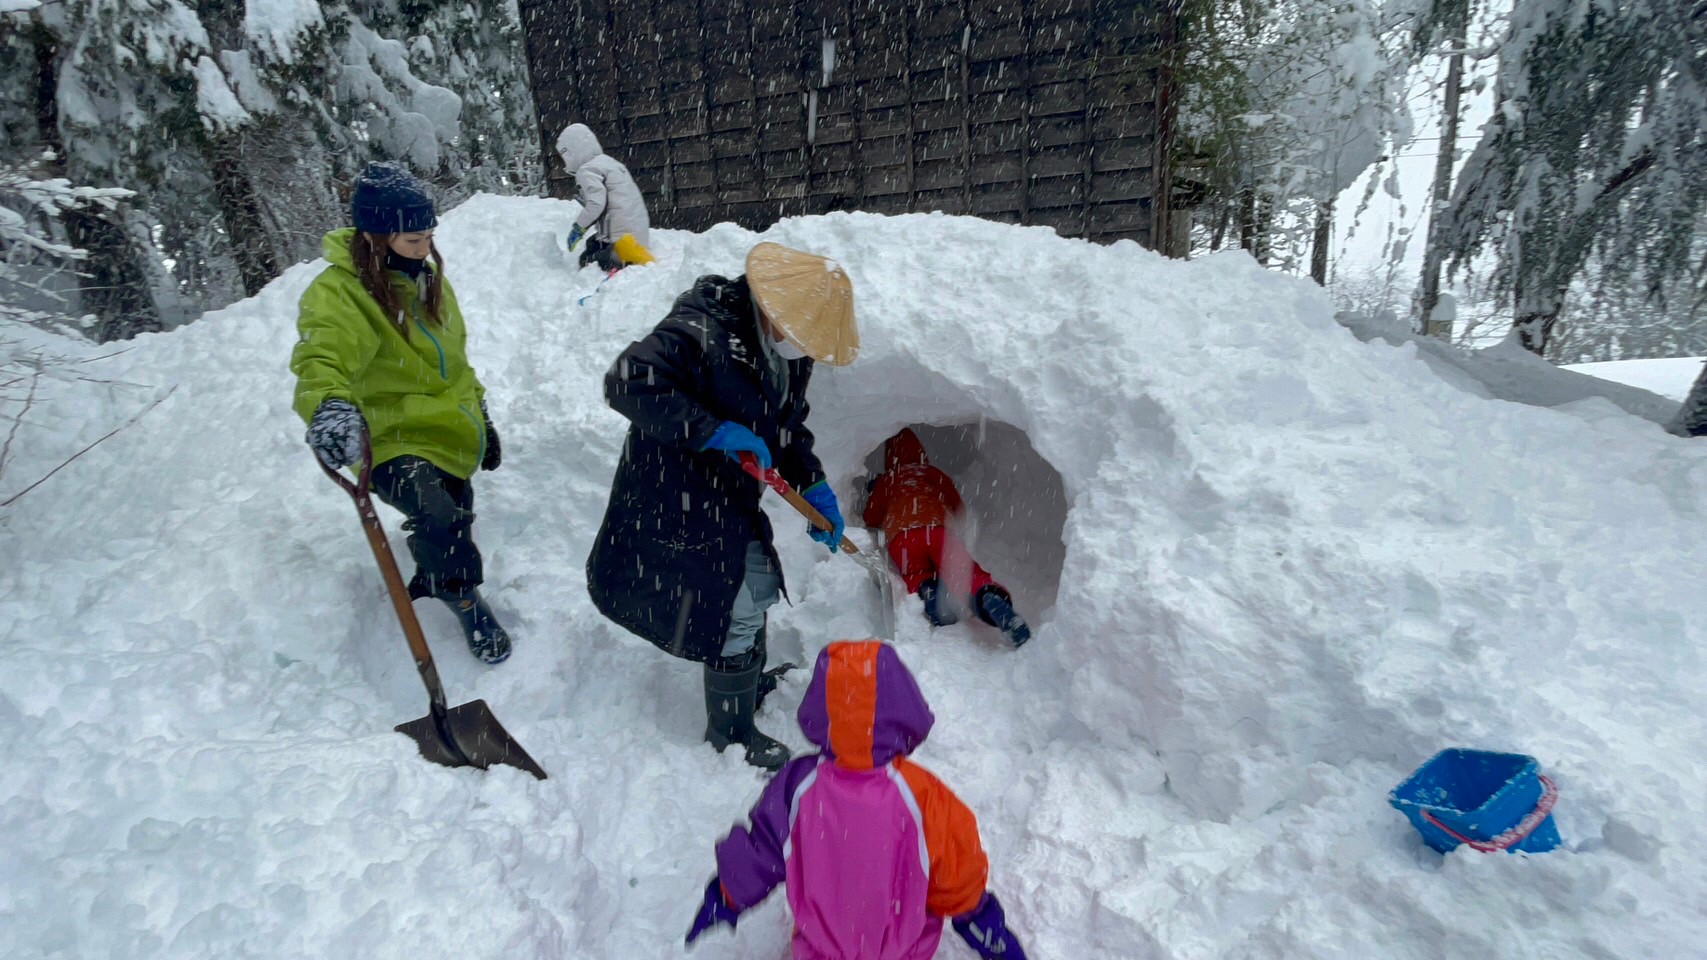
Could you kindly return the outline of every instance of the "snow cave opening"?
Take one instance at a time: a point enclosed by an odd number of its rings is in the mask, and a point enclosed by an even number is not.
[[[1004,421],[981,418],[974,421],[948,424],[906,424],[920,439],[932,464],[951,476],[966,506],[956,528],[974,558],[1013,594],[1017,610],[1036,628],[1053,614],[1066,552],[1063,537],[1069,507],[1061,474],[1036,451],[1025,431]],[[854,517],[864,508],[864,485],[884,468],[884,440],[865,454],[854,487],[862,493]]]

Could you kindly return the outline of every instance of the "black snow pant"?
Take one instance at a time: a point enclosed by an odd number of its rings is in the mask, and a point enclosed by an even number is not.
[[[579,264],[582,268],[595,261],[604,271],[620,270],[624,265],[617,254],[613,243],[605,242],[593,236],[585,242],[583,251],[579,258]]]
[[[472,483],[442,471],[425,459],[406,455],[387,461],[372,469],[372,486],[381,500],[407,516],[402,528],[410,533],[406,540],[417,569],[408,587],[412,600],[427,597],[452,598],[464,595],[483,582],[482,557],[471,535],[474,518]]]

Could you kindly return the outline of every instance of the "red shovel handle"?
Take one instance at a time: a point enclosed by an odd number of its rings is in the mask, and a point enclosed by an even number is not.
[[[428,692],[433,711],[441,716],[446,710],[445,695],[423,632],[413,610],[406,586],[369,493],[373,465],[371,449],[365,430],[362,437],[362,456],[358,479],[353,483],[339,471],[328,466],[315,455],[315,461],[353,500],[367,540],[380,570],[409,648]]]
[[[761,469],[753,453],[743,452],[738,456],[742,467],[748,473],[782,496],[815,527],[820,530],[832,530],[835,526],[788,484],[775,468]],[[856,555],[861,552],[844,534],[839,547],[845,553]]]
[[[1423,818],[1431,825],[1471,848],[1483,852],[1505,851],[1521,842],[1533,832],[1551,812],[1557,800],[1557,789],[1552,780],[1543,774],[1538,776],[1544,790],[1534,810],[1511,828],[1490,840],[1475,840],[1460,834],[1442,822],[1429,811],[1422,811]]]

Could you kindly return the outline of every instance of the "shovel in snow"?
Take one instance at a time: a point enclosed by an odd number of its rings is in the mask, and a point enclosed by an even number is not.
[[[503,727],[482,699],[449,708],[429,647],[411,605],[411,600],[369,494],[372,465],[371,451],[364,434],[361,470],[355,483],[321,462],[322,469],[354,500],[366,537],[377,561],[416,665],[429,695],[429,714],[394,728],[416,742],[424,758],[449,767],[469,766],[485,769],[495,764],[507,764],[524,770],[543,780],[548,776]]]
[[[834,526],[783,478],[776,469],[760,469],[754,454],[742,452],[739,459],[744,470],[783,497],[818,530],[831,530]],[[876,555],[863,552],[844,534],[839,545],[840,550],[861,565],[876,581],[880,592],[886,636],[881,638],[893,642],[895,635],[893,583],[883,560]]]

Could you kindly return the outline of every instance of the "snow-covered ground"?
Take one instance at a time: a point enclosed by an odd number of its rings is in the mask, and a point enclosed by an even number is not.
[[[850,514],[868,456],[899,425],[923,424],[971,488],[977,551],[1015,591],[1038,636],[1016,653],[978,625],[929,631],[909,598],[895,639],[937,712],[937,731],[919,753],[978,813],[998,889],[1033,958],[1687,958],[1707,944],[1707,724],[1701,720],[1707,445],[1678,439],[1547,368],[1501,363],[1498,390],[1408,342],[1363,341],[1335,323],[1325,294],[1234,253],[1188,263],[972,219],[841,214],[780,223],[766,237],[836,257],[855,281],[865,352],[853,367],[820,370],[811,389],[819,448]],[[701,235],[655,232],[660,262],[605,282],[562,266],[550,235],[568,230],[573,204],[480,196],[447,216],[440,235],[506,450],[503,469],[476,482],[490,593],[519,642],[511,662],[487,669],[468,656],[446,611],[419,604],[453,703],[482,697],[552,777],[433,767],[392,726],[423,713],[425,701],[348,501],[316,469],[289,406],[295,299],[318,268],[300,266],[252,300],[124,348],[59,345],[0,477],[1,501],[176,387],[159,406],[0,513],[0,955],[9,958],[656,958],[677,956],[719,837],[758,793],[761,775],[703,745],[698,672],[604,622],[587,601],[582,571],[626,424],[601,403],[600,375],[699,272],[736,272],[755,235],[727,224]],[[1449,744],[1533,753],[1560,785],[1561,850],[1535,858],[1430,853],[1385,796],[1420,760]],[[800,657],[881,623],[869,581],[855,564],[826,555],[779,506],[774,514],[795,604],[774,619],[779,651]],[[779,960],[787,954],[785,905],[776,897],[694,955]],[[799,749],[800,676],[769,704],[763,724]],[[950,936],[938,956],[971,956]]]
[[[1703,361],[1701,357],[1628,360],[1566,365],[1565,369],[1640,388],[1679,402],[1683,400],[1700,372]]]

